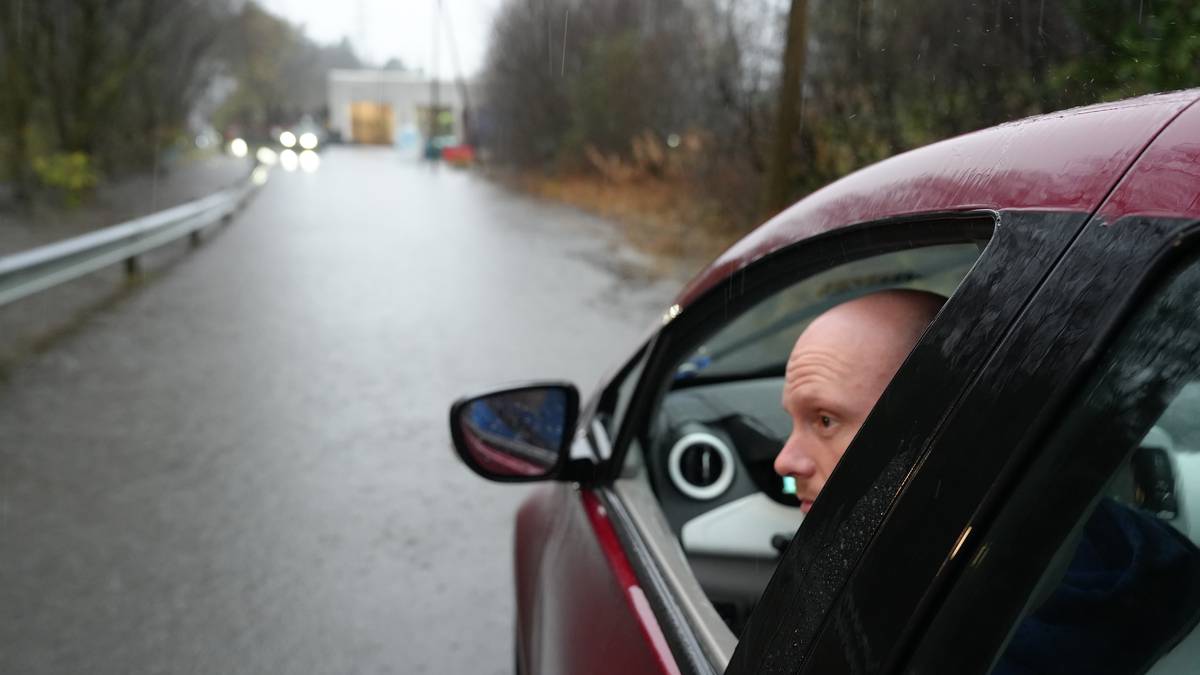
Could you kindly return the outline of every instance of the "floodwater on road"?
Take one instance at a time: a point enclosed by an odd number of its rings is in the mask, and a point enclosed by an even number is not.
[[[637,267],[637,256],[621,247],[605,222],[512,194],[470,174],[420,164],[383,149],[335,148],[315,173],[273,171],[271,180],[234,222],[197,250],[54,344],[16,366],[0,390],[0,673],[174,673],[508,673],[512,667],[511,521],[526,488],[488,484],[463,468],[449,449],[446,410],[454,396],[496,383],[535,378],[572,379],[586,395],[662,314],[679,283],[620,273]]]

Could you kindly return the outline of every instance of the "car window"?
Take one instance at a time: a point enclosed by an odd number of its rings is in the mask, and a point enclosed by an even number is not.
[[[991,672],[997,675],[1037,672],[1148,673],[1155,675],[1194,673],[1200,657],[1200,549],[1200,293],[1200,263],[1193,259],[1151,295],[1105,353],[1100,367],[1038,455],[1049,457],[1072,452],[1102,472],[1102,486],[1084,493],[1086,506],[1044,569]],[[1089,472],[1070,472],[1065,476],[1086,484]],[[1068,480],[1061,489],[1072,489]]]
[[[681,363],[676,372],[676,379],[746,377],[778,371],[799,333],[815,316],[837,304],[872,291],[887,288],[908,288],[945,293],[954,288],[982,249],[973,243],[922,248],[915,251],[903,251],[862,260],[824,272],[768,298],[722,328]]]
[[[632,440],[637,452],[628,453],[621,475],[652,493],[670,536],[676,540],[706,597],[731,632],[739,633],[770,578],[780,555],[803,520],[798,502],[771,467],[792,424],[781,406],[784,366],[796,338],[815,317],[835,305],[875,291],[900,288],[928,291],[950,297],[978,259],[982,248],[977,242],[920,247],[867,257],[811,275],[703,329],[704,333],[690,336],[694,345],[666,372],[669,381],[659,385],[666,393],[657,401],[647,430]]]
[[[611,415],[607,418],[606,429],[611,437],[615,435],[615,431],[620,425],[628,411],[629,404],[646,363],[646,357],[644,353],[639,353],[622,372],[614,386],[615,398]]]
[[[630,402],[646,364],[648,348],[644,345],[634,356],[619,369],[605,387],[601,395],[588,431],[592,450],[599,461],[608,460],[611,454],[611,443],[629,410]]]

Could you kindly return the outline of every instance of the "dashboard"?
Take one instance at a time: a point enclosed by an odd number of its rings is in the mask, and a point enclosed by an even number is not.
[[[774,473],[773,462],[791,428],[791,419],[779,406],[784,377],[779,376],[711,383],[689,383],[668,393],[649,432],[647,460],[649,478],[671,530],[676,535],[700,583],[718,611],[735,632],[752,609],[775,568],[779,556],[804,518],[795,497],[784,492],[782,479]]]

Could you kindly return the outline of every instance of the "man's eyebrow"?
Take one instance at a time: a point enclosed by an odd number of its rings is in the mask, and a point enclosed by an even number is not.
[[[797,408],[804,407],[827,410],[831,412],[842,413],[844,407],[842,403],[837,401],[826,393],[806,392],[800,392],[794,396],[788,395],[791,390],[785,386],[781,400],[781,407],[786,411],[790,411],[788,401],[794,401]]]
[[[821,396],[812,396],[805,402],[808,407],[816,410],[820,410],[837,414],[843,414],[843,407],[841,403],[837,402],[832,399]]]

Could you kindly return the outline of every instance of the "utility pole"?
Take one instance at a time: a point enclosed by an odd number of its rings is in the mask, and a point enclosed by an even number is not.
[[[462,144],[472,145],[474,140],[471,132],[470,119],[470,106],[469,93],[459,60],[456,41],[452,23],[451,12],[446,12],[442,16],[450,51],[451,59],[453,65],[455,78],[462,106]]]
[[[779,95],[764,189],[763,208],[768,216],[776,214],[788,205],[789,195],[789,166],[793,158],[793,142],[801,124],[801,108],[807,45],[806,24],[807,0],[791,0],[788,19]]]
[[[431,76],[431,98],[429,141],[431,143],[436,134],[438,121],[439,105],[439,84],[438,80],[439,68],[440,34],[441,0],[434,0],[433,36],[433,50]]]

